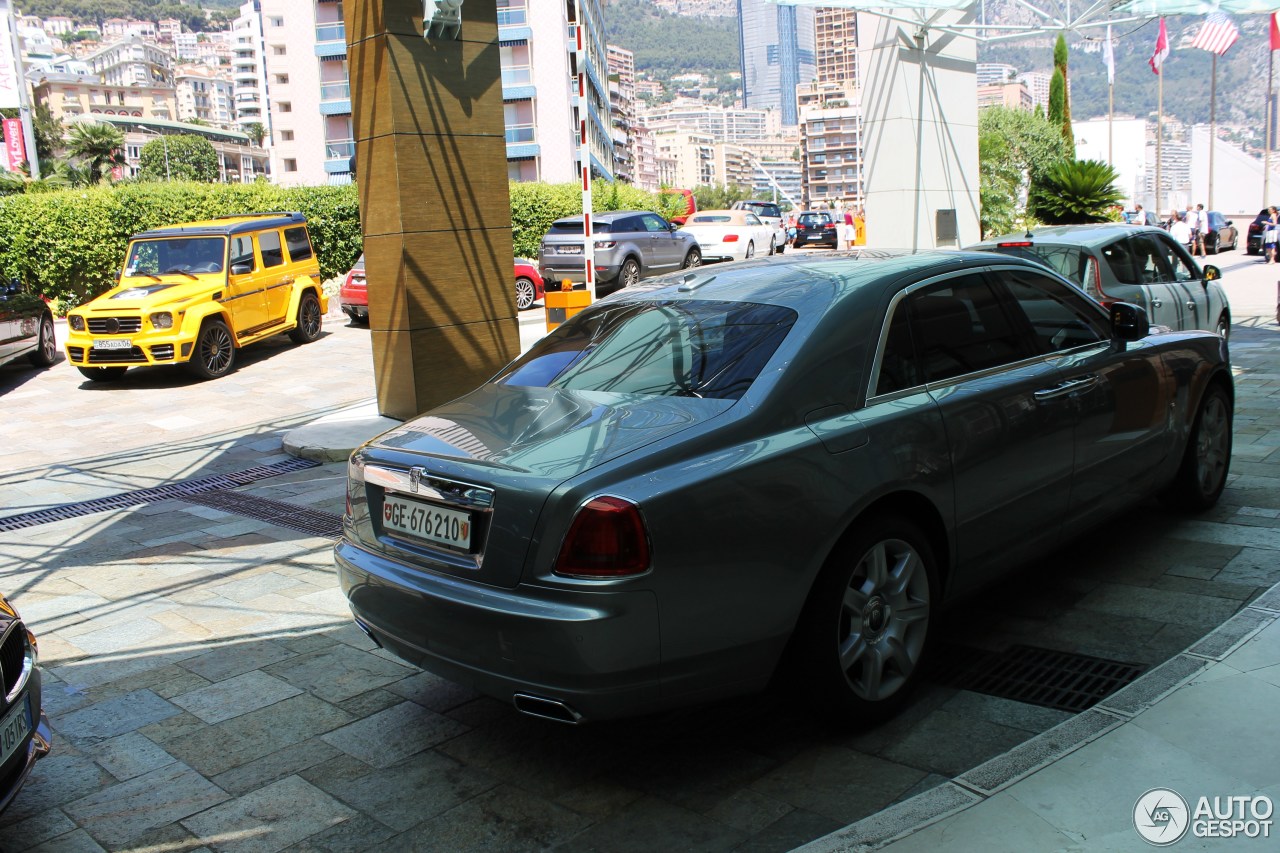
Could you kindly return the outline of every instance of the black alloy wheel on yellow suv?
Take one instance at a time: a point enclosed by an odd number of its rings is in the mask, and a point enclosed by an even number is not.
[[[225,322],[218,318],[209,318],[203,325],[197,338],[193,354],[188,364],[189,370],[199,379],[213,379],[224,375],[230,371],[235,361],[235,348],[231,333]]]
[[[307,291],[301,296],[297,313],[297,323],[294,329],[289,332],[290,339],[297,344],[304,344],[312,342],[320,337],[322,326],[322,314],[319,300],[313,292]]]

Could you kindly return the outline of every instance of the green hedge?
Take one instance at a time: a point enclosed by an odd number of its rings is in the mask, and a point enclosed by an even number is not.
[[[113,271],[120,269],[130,235],[151,228],[220,215],[273,210],[297,210],[307,215],[322,274],[326,279],[347,272],[362,248],[356,187],[338,186],[284,188],[264,183],[228,185],[176,182],[172,183],[124,183],[116,186],[13,195],[0,198],[0,274],[20,277],[39,292],[68,306],[80,304],[111,286]]]
[[[302,211],[307,217],[325,280],[347,272],[362,249],[356,186],[280,187],[266,183],[227,185],[181,182],[166,183],[126,182],[112,186],[0,196],[0,276],[17,276],[45,295],[73,308],[111,287],[113,272],[121,267],[129,236],[146,229],[221,215],[274,210]],[[581,193],[577,184],[514,183],[510,184],[513,238],[516,257],[536,257],[540,240],[556,218],[581,214]],[[645,192],[626,184],[597,181],[593,187],[593,205],[596,211],[631,209],[655,210],[669,216],[683,203],[679,197]]]

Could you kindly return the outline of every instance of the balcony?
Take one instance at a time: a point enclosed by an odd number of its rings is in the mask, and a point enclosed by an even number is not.
[[[504,100],[529,100],[536,96],[536,91],[533,82],[531,66],[526,65],[501,68],[501,80]]]
[[[315,54],[322,59],[336,59],[345,58],[347,49],[344,23],[330,23],[316,26],[316,37]]]
[[[320,88],[320,99],[319,112],[323,115],[343,115],[350,114],[352,110],[351,101],[350,86],[347,81],[322,84]]]
[[[516,125],[507,125],[505,133],[505,140],[508,145],[515,144],[536,142],[536,126],[533,124],[518,124]]]
[[[355,141],[351,139],[344,140],[332,140],[326,141],[326,158],[324,167],[327,174],[344,174],[350,172],[350,160],[355,154]]]
[[[499,31],[499,41],[503,43],[526,42],[532,38],[532,31],[528,24],[528,13],[526,7],[509,7],[497,9],[497,20]]]

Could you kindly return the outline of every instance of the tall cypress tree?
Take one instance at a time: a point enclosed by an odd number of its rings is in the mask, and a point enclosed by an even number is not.
[[[1055,72],[1051,82],[1050,97],[1052,105],[1054,83],[1058,82],[1059,75],[1061,75],[1061,101],[1059,119],[1061,123],[1063,134],[1074,153],[1074,136],[1072,127],[1068,85],[1068,50],[1064,34],[1060,33],[1054,49],[1054,58]],[[1053,113],[1051,105],[1050,114],[1052,118]]]

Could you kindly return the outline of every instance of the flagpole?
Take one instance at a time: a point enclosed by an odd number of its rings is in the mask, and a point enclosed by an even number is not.
[[[1264,185],[1262,206],[1269,206],[1270,192],[1270,157],[1272,146],[1272,126],[1273,118],[1272,114],[1274,49],[1269,51],[1268,76],[1268,83],[1266,107],[1266,123],[1264,129]]]
[[[1214,53],[1213,58],[1213,70],[1209,75],[1209,209],[1213,211],[1213,158],[1214,140],[1218,138],[1218,54]]]
[[[1157,134],[1155,200],[1157,216],[1162,209],[1162,138],[1163,108],[1163,75],[1158,73],[1158,103]]]
[[[1114,84],[1112,81],[1109,85],[1109,100],[1108,123],[1108,164],[1114,167],[1113,148],[1113,125],[1114,103]]]

